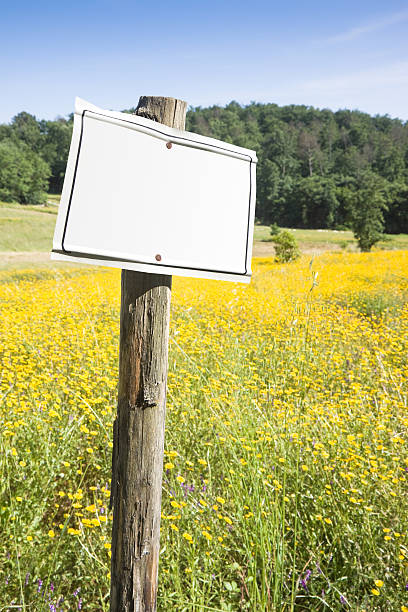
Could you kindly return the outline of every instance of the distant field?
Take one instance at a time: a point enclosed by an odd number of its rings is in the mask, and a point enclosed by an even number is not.
[[[47,201],[49,203],[58,204],[60,203],[61,195],[62,194],[48,194]]]
[[[318,250],[332,250],[334,249],[357,250],[357,244],[351,231],[321,230],[291,229],[298,241],[302,250],[309,250],[314,248]],[[379,242],[377,248],[386,250],[399,249],[408,249],[408,234],[398,234],[396,235],[386,235],[386,240]],[[256,225],[254,232],[254,242],[271,242],[270,226]]]
[[[49,206],[24,206],[14,203],[6,203],[0,202],[0,269],[12,267],[18,267],[22,264],[33,263],[43,265],[49,265],[48,254],[52,246],[52,240],[60,196],[50,194],[48,198]],[[306,253],[339,250],[356,251],[357,247],[351,231],[315,230],[306,230],[292,229],[298,240],[301,250]],[[274,253],[269,226],[255,225],[253,256],[270,256]],[[395,249],[408,249],[408,234],[387,236],[386,240],[378,244],[377,248],[386,250]],[[28,261],[26,253],[32,253]]]
[[[57,207],[29,206],[24,206],[17,204],[4,203],[0,202],[0,252],[44,251],[45,252],[51,250],[53,232],[56,219]]]

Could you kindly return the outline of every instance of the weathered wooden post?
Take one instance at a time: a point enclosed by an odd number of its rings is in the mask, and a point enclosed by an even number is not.
[[[120,336],[119,391],[112,459],[111,506],[113,511],[111,578],[111,612],[152,612],[156,610],[167,367],[171,274],[248,283],[251,276],[251,257],[255,207],[256,152],[195,133],[179,132],[185,123],[186,103],[172,98],[141,97],[135,116],[101,108],[76,97],[73,132],[53,242],[52,259],[122,268],[122,290]]]
[[[144,612],[156,610],[161,504],[162,470],[163,460],[169,324],[171,289],[171,276],[151,274],[122,269],[121,290],[119,381],[117,416],[115,420],[112,463],[111,504],[113,511],[110,612]],[[141,96],[136,114],[175,128],[185,129],[186,102],[170,98]],[[160,261],[160,253],[155,258]]]

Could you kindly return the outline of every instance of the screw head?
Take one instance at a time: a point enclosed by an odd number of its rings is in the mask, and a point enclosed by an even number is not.
[[[173,145],[172,144],[171,142],[167,142],[166,145],[167,148],[170,149],[171,149]]]
[[[161,261],[162,258],[160,254],[156,254],[155,257],[156,261]]]

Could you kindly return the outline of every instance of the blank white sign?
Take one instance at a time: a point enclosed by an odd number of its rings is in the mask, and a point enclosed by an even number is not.
[[[76,104],[73,135],[53,245],[53,258],[111,266],[161,274],[172,274],[249,282],[252,245],[255,198],[255,152],[195,134],[170,128],[158,123],[132,115],[102,110],[78,98]]]

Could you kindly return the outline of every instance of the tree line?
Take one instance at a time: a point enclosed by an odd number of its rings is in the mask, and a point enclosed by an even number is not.
[[[255,150],[258,154],[257,183],[257,217],[262,223],[297,228],[359,229],[369,227],[371,235],[385,231],[389,233],[408,233],[408,124],[386,116],[371,116],[357,110],[340,110],[336,112],[299,105],[279,106],[275,104],[252,103],[245,106],[232,102],[225,107],[192,108],[187,112],[186,129]],[[38,120],[25,111],[15,116],[9,125],[0,125],[0,199],[31,203],[44,202],[46,191],[61,192],[73,123],[72,116],[51,121]]]
[[[306,228],[353,229],[363,250],[368,250],[384,230],[388,233],[408,233],[408,124],[386,116],[371,116],[357,110],[340,110],[336,112],[299,105],[282,106],[252,103],[246,107],[233,102],[226,107],[195,108],[188,114],[187,129],[257,150],[259,159],[257,173],[257,219],[266,224],[275,223],[283,227]]]
[[[22,204],[41,204],[46,201],[47,193],[60,193],[62,189],[73,125],[73,115],[66,119],[61,117],[54,121],[38,120],[32,115],[26,112],[21,112],[13,118],[10,124],[0,124],[0,200],[20,202]]]

